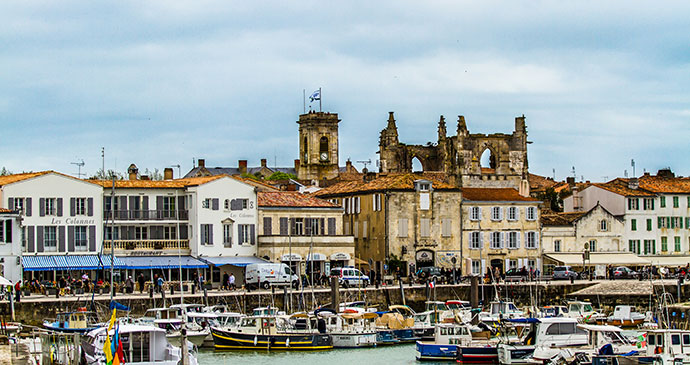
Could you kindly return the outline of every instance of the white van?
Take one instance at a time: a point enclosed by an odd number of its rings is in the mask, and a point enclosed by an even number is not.
[[[245,286],[250,289],[261,287],[268,290],[271,286],[280,286],[291,285],[295,288],[297,288],[299,284],[299,279],[285,263],[261,263],[259,264],[250,264],[246,266],[245,277]]]

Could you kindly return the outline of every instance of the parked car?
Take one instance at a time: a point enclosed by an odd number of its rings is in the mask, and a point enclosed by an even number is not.
[[[632,279],[637,278],[639,274],[635,271],[624,266],[616,267],[614,271],[614,278],[617,279]]]
[[[431,281],[437,280],[441,278],[442,277],[441,272],[441,271],[438,267],[430,266],[428,267],[423,267],[418,270],[416,274],[419,278],[423,279],[427,279]]]
[[[554,266],[552,278],[554,280],[567,280],[572,279],[570,278],[577,279],[578,277],[578,273],[571,268],[571,266],[556,266],[555,268]]]
[[[333,277],[337,277],[340,285],[346,288],[348,287],[369,286],[370,278],[359,270],[355,268],[351,267],[340,267],[331,269],[330,276]]]

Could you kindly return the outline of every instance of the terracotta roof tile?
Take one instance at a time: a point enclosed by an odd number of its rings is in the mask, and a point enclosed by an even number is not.
[[[534,198],[521,196],[517,190],[512,188],[462,188],[462,194],[463,200],[474,201],[527,201],[538,202],[539,200]]]
[[[197,186],[226,176],[228,175],[216,175],[214,176],[200,177],[166,180],[115,180],[115,188],[181,188],[189,186]],[[106,188],[112,188],[112,181],[108,180],[86,180],[100,185]]]
[[[314,194],[318,196],[325,196],[343,194],[360,193],[391,190],[413,190],[415,180],[428,180],[432,182],[433,189],[438,190],[460,190],[456,187],[448,183],[446,174],[440,173],[390,173],[388,174],[380,174],[374,179],[368,182],[360,181],[349,181],[341,182],[320,190]]]
[[[530,173],[528,177],[531,192],[537,192],[544,191],[549,188],[554,187],[560,183],[553,180],[553,179],[538,175]]]
[[[569,212],[565,213],[559,212],[551,212],[547,213],[540,214],[540,220],[543,226],[565,226],[570,225],[589,212]]]
[[[9,209],[5,208],[0,208],[0,213],[12,213],[13,211]]]
[[[317,208],[340,208],[340,206],[319,198],[299,193],[300,192],[257,192],[258,206],[261,207],[294,207]]]
[[[690,193],[690,178],[668,177],[644,175],[639,178],[639,186],[642,188],[652,192],[659,193]]]
[[[620,195],[628,197],[654,197],[655,194],[643,188],[631,189],[628,185],[630,179],[617,178],[606,183],[595,183],[591,185],[593,185]]]
[[[39,176],[47,174],[54,171],[42,171],[40,172],[35,172],[15,174],[3,176],[0,176],[0,186],[2,186],[13,183]]]

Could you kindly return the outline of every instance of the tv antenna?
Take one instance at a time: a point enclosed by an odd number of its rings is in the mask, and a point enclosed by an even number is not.
[[[86,165],[83,159],[81,159],[77,162],[71,162],[70,164],[78,166],[78,170],[77,177],[81,179],[83,174],[84,175],[86,174],[81,173],[81,168]]]
[[[634,159],[631,159],[632,174],[632,178],[633,177],[637,176],[635,174],[635,163]]]
[[[369,160],[359,160],[355,162],[360,163],[364,165],[364,168],[362,169],[366,169],[368,164],[371,164],[372,163],[371,159],[367,159]]]

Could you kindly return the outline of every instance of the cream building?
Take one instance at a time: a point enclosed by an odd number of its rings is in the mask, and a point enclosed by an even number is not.
[[[504,273],[511,269],[532,268],[541,269],[541,255],[539,209],[540,202],[535,198],[521,196],[517,190],[509,188],[464,188],[462,194],[462,254],[463,260],[462,269],[464,275],[485,275],[487,268],[493,269],[497,268]]]
[[[622,218],[613,215],[600,205],[594,207],[586,212],[554,213],[554,212],[542,214],[541,218],[542,228],[542,244],[544,253],[576,252],[581,253],[587,248],[590,252],[622,252],[627,250],[622,241],[625,228]]]
[[[258,256],[273,262],[284,262],[290,264],[296,272],[305,274],[330,272],[330,268],[354,265],[354,240],[352,235],[343,234],[343,208],[328,201],[296,192],[258,192],[259,221],[258,234]]]

